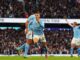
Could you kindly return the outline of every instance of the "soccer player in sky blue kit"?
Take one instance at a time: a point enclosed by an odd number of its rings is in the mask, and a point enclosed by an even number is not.
[[[71,46],[70,53],[72,57],[73,55],[75,46],[76,47],[78,47],[77,52],[78,52],[78,56],[80,56],[80,25],[77,24],[77,22],[71,23],[73,24],[69,23],[68,23],[67,18],[66,21],[68,24],[70,26],[73,28],[73,38],[71,42]]]
[[[40,20],[40,13],[38,9],[36,12],[35,10],[35,14],[31,15],[28,19],[25,24],[26,26],[25,33],[26,31],[26,37],[27,41],[26,39],[27,43],[26,43],[21,46],[17,48],[19,50],[23,48],[24,47],[25,47],[25,51],[24,56],[27,57],[27,55],[29,48],[30,44],[32,44],[32,39],[34,42],[34,44],[37,44],[40,39],[43,43],[44,44],[46,53],[45,52],[45,57],[47,57],[47,46],[45,37],[44,32],[44,22],[41,18]]]

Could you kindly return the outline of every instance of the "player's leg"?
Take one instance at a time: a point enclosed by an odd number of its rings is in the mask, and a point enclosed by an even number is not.
[[[26,36],[26,40],[27,38],[24,48],[24,57],[27,57],[28,52],[31,44],[32,44],[32,31],[29,31]]]
[[[27,57],[28,52],[29,48],[30,45],[27,43],[25,43],[24,50],[24,57]]]
[[[39,36],[38,35],[34,35],[33,38],[34,44],[38,43],[39,40]]]
[[[38,47],[39,36],[37,35],[33,35],[33,41],[36,48]]]
[[[32,34],[27,33],[26,38],[26,42],[22,45],[15,49],[17,49],[18,51],[19,56],[20,54],[19,50],[23,49],[24,49],[24,57],[27,57],[27,55],[30,45],[32,42]]]
[[[19,56],[21,52],[20,52],[23,48],[24,50],[24,57],[26,57],[29,49],[29,44],[28,43],[24,43],[24,44],[16,48],[18,54]]]
[[[77,48],[78,56],[80,56],[80,39],[78,39],[77,41],[76,39],[76,43],[78,50]]]
[[[79,57],[80,55],[80,45],[79,45],[77,50],[78,54]]]
[[[47,57],[47,45],[46,40],[44,35],[39,36],[41,35],[34,35],[33,38],[34,43],[36,46],[37,48],[38,46],[38,44],[37,44],[40,38],[42,40],[44,47],[46,53],[45,54],[46,59]]]
[[[40,47],[42,47],[41,52],[42,50],[41,54],[45,53],[43,54],[45,54],[45,58],[48,58],[48,55],[47,50],[48,50],[46,42],[42,42],[42,46]]]
[[[72,58],[74,52],[75,42],[75,38],[73,38],[71,42],[70,54]]]
[[[36,46],[36,47],[40,46],[37,44],[40,38],[42,38],[40,39],[44,41],[42,41],[43,43],[43,48],[40,49],[45,51],[45,58],[47,58],[47,47],[46,40],[44,36],[45,35],[38,36],[40,35],[34,35],[33,39],[34,43]],[[41,50],[41,52],[42,52],[42,51]]]
[[[16,48],[16,50],[20,50],[24,48],[25,44],[22,45]]]
[[[42,48],[45,53],[45,58],[49,57],[47,55],[47,49],[48,51],[46,39],[44,35],[44,34],[40,36],[40,38],[43,44],[43,48]]]
[[[20,53],[21,49],[23,49],[25,45],[25,44],[22,45],[16,48],[18,56],[19,55],[20,57]]]

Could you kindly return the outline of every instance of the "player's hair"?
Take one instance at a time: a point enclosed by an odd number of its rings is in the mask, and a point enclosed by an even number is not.
[[[35,9],[34,13],[40,13],[40,11],[37,7],[37,9]]]
[[[78,25],[78,23],[76,22],[73,23],[76,25]]]

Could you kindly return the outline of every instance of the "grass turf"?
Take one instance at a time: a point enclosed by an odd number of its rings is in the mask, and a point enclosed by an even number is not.
[[[45,57],[40,57],[42,56],[38,57],[32,57],[24,58],[20,56],[0,56],[0,60],[46,60]],[[54,56],[50,56],[50,58],[49,56],[47,60],[80,60],[80,57],[65,57],[59,56],[61,57]]]

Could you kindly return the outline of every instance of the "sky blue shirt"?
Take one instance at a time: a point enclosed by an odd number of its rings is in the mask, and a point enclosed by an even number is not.
[[[73,37],[76,38],[80,38],[80,26],[75,26],[77,27],[73,27],[73,33],[74,31]]]
[[[32,31],[34,31],[32,32],[36,35],[41,35],[45,32],[43,32],[44,26],[44,22],[41,18],[39,24],[36,20],[36,19],[35,15],[31,15],[28,19],[29,24],[28,25],[28,29]]]
[[[35,15],[31,15],[28,19],[28,30],[32,30],[32,24],[35,19]]]

